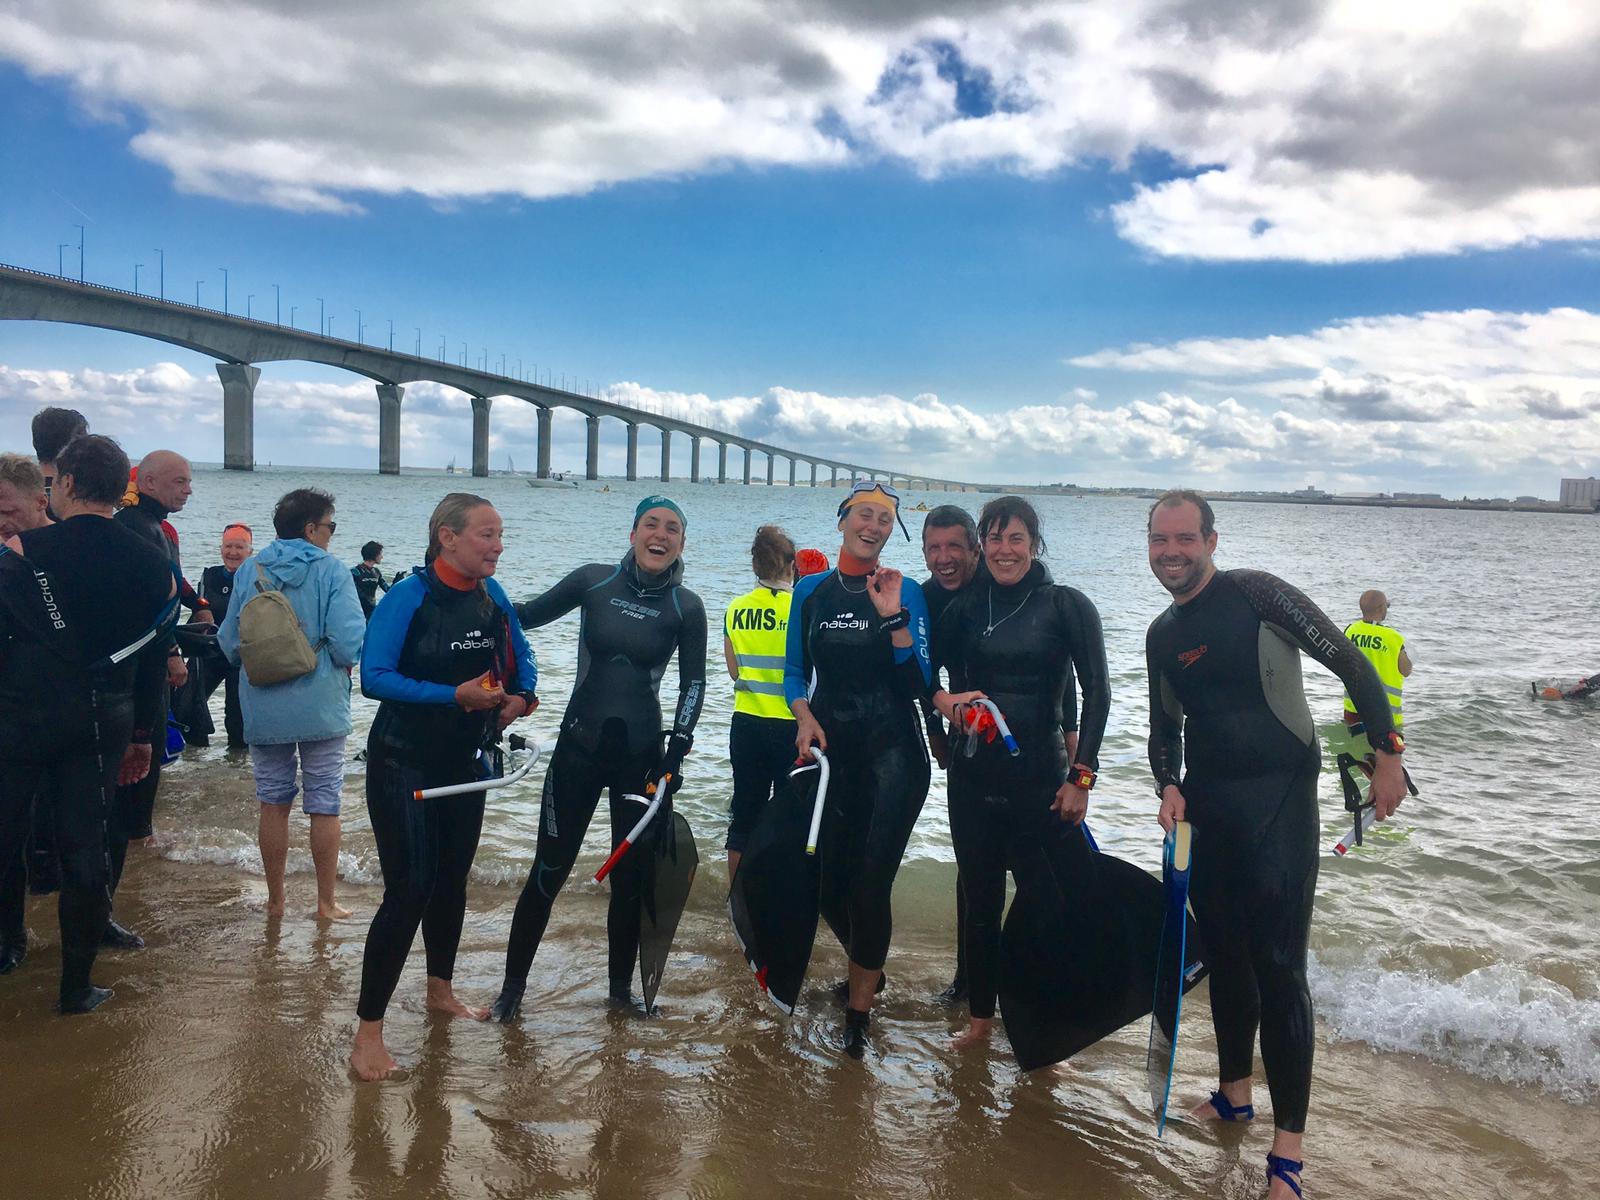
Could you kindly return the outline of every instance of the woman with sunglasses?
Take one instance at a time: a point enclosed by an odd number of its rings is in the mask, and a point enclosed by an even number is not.
[[[1020,890],[1063,864],[1083,881],[1092,875],[1091,846],[1082,827],[1110,702],[1104,639],[1096,607],[1077,589],[1055,583],[1041,558],[1046,551],[1037,513],[1025,499],[1004,495],[985,504],[977,523],[987,578],[959,593],[941,615],[933,634],[934,675],[947,668],[951,693],[935,686],[934,704],[953,725],[952,740],[959,742],[965,719],[987,711],[961,708],[962,698],[985,697],[1001,710],[1019,748],[1015,756],[991,733],[952,751],[948,790],[950,826],[966,908],[965,942],[971,1024],[955,1044],[959,1049],[988,1039],[992,1030],[999,986],[1002,920],[1008,868],[1016,873]],[[1075,674],[1083,695],[1075,753],[1069,753]]]
[[[844,1049],[854,1058],[864,1056],[874,995],[882,989],[892,927],[891,896],[893,882],[930,783],[930,766],[922,736],[918,702],[930,680],[927,607],[919,584],[880,564],[880,553],[898,521],[899,494],[881,482],[860,480],[837,509],[842,542],[836,569],[800,579],[791,601],[784,680],[785,696],[797,721],[796,748],[803,760],[815,745],[829,755],[831,778],[818,853],[822,869],[821,912],[849,955]]]
[[[524,628],[541,627],[576,609],[580,611],[578,676],[545,778],[535,859],[516,906],[509,942],[503,991],[491,1009],[495,1019],[507,1024],[517,1019],[531,966],[558,895],[574,865],[602,791],[609,789],[613,850],[621,842],[640,814],[627,798],[670,776],[668,798],[681,780],[682,760],[689,750],[704,698],[707,630],[705,611],[699,596],[682,586],[686,517],[676,502],[659,495],[645,497],[636,507],[629,550],[618,564],[597,563],[579,567],[542,595],[516,607]],[[633,1007],[631,986],[639,951],[644,873],[640,847],[622,857],[609,876],[611,888],[607,923],[609,993],[613,1005]],[[663,754],[659,683],[675,652],[678,658],[679,689],[674,720]],[[654,829],[666,828],[665,808],[656,816]]]
[[[384,1079],[396,1066],[383,1040],[383,1018],[420,925],[426,952],[426,1005],[440,1014],[485,1020],[489,1010],[466,1005],[452,990],[453,969],[464,918],[467,878],[478,844],[485,808],[485,792],[417,800],[416,791],[482,779],[478,753],[505,727],[535,707],[536,665],[510,602],[493,575],[502,551],[502,520],[488,500],[468,493],[452,493],[439,502],[430,519],[425,568],[395,584],[368,622],[361,660],[362,693],[381,702],[368,739],[367,806],[383,874],[384,897],[373,919],[365,946],[352,1067],[362,1080]],[[341,571],[358,621],[362,619],[349,571]]]

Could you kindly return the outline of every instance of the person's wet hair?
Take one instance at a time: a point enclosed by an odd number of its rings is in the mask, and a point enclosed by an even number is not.
[[[335,508],[335,500],[332,494],[318,488],[300,488],[288,492],[278,501],[273,513],[274,530],[278,537],[286,540],[304,538],[306,526],[323,520]]]
[[[372,562],[383,550],[383,545],[379,542],[375,540],[370,540],[361,547],[361,557],[364,562]]]
[[[46,407],[33,416],[31,426],[31,435],[36,457],[41,462],[54,462],[69,442],[88,432],[87,418],[75,410],[57,407]]]
[[[1201,519],[1201,537],[1209,537],[1215,531],[1214,514],[1209,503],[1202,494],[1191,489],[1171,489],[1158,498],[1152,505],[1147,515],[1147,532],[1149,528],[1156,510],[1161,507],[1172,508],[1178,507],[1186,503],[1195,505],[1199,511]]]
[[[777,579],[793,570],[796,548],[793,542],[781,528],[775,525],[763,525],[757,529],[751,549],[752,568],[758,579]]]
[[[34,460],[25,455],[13,453],[0,454],[0,483],[8,484],[22,494],[36,496],[44,494],[45,490],[44,476]]]
[[[57,482],[63,477],[72,478],[74,495],[80,502],[96,504],[120,504],[128,487],[131,465],[127,456],[116,441],[103,435],[84,434],[71,440],[55,459]]]
[[[929,529],[959,527],[965,530],[970,549],[978,550],[980,541],[977,527],[971,514],[963,507],[953,504],[944,504],[934,508],[927,513],[924,519],[922,533],[925,542]]]
[[[983,506],[977,524],[980,541],[988,536],[991,531],[1003,531],[1014,518],[1020,520],[1029,536],[1034,557],[1043,557],[1046,553],[1046,544],[1040,530],[1040,524],[1037,512],[1029,502],[1019,496],[1007,495],[992,499]]]

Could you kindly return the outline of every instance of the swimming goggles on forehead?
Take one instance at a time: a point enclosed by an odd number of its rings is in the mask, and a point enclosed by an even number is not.
[[[907,541],[911,541],[909,533],[899,513],[900,495],[891,485],[870,479],[858,479],[853,482],[850,492],[838,508],[838,517],[843,518],[850,508],[862,503],[884,503],[890,506]]]

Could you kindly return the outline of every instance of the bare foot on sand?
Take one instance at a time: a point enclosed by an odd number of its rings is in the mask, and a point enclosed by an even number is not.
[[[350,1057],[350,1067],[361,1081],[371,1082],[384,1079],[397,1069],[397,1064],[386,1048],[382,1034],[382,1021],[360,1021]]]
[[[481,1021],[487,1020],[490,1012],[489,1007],[480,1007],[468,1006],[456,997],[449,981],[429,976],[427,980],[427,992],[426,1005],[429,1010],[439,1012],[447,1015]]]
[[[350,918],[352,912],[335,902],[324,903],[319,901],[317,909],[317,919],[325,921],[340,920]]]
[[[977,1046],[985,1045],[989,1042],[993,1024],[993,1018],[973,1018],[966,1031],[954,1038],[951,1043],[951,1049],[961,1051]]]
[[[286,911],[286,905],[285,898],[281,895],[274,897],[269,895],[265,907],[265,913],[270,918],[280,918],[284,916]]]

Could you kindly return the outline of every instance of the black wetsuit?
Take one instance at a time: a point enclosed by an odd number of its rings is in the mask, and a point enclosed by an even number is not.
[[[830,782],[818,847],[821,873],[820,910],[854,964],[870,971],[883,968],[892,936],[891,888],[930,784],[930,765],[919,721],[919,706],[930,678],[927,608],[920,586],[908,578],[902,582],[902,601],[908,612],[912,647],[894,648],[866,592],[866,576],[843,576],[837,570],[805,577],[796,585],[789,622],[784,691],[791,704],[805,698],[827,738]]]
[[[1384,744],[1393,727],[1387,697],[1371,664],[1326,616],[1298,590],[1264,571],[1220,571],[1194,599],[1171,606],[1151,624],[1147,637],[1151,724],[1149,756],[1158,791],[1179,785],[1195,835],[1190,896],[1211,964],[1211,999],[1222,1081],[1242,1080],[1251,1074],[1257,1025],[1277,1127],[1302,1132],[1309,1100],[1314,1037],[1312,1006],[1305,971],[1318,864],[1317,782],[1321,761],[1315,726],[1304,696],[1299,661],[1301,651],[1339,676],[1362,716],[1372,745]]]
[[[531,695],[536,685],[536,666],[502,589],[492,578],[470,591],[449,587],[430,569],[396,584],[392,596],[370,620],[361,660],[362,694],[381,701],[367,741],[367,807],[383,874],[384,896],[373,918],[364,951],[358,1015],[362,1020],[382,1020],[418,928],[422,927],[428,977],[451,980],[465,910],[467,877],[477,848],[485,807],[484,791],[417,801],[415,791],[482,779],[478,755],[495,738],[497,711],[468,712],[455,704],[455,687],[492,669],[508,692]]]
[[[373,611],[377,604],[380,591],[386,593],[390,586],[380,570],[363,562],[350,570],[351,572],[363,613],[369,620]]]
[[[224,725],[229,749],[245,748],[242,714],[238,695],[240,667],[220,656],[209,654],[191,656],[188,660],[189,680],[172,699],[172,708],[176,719],[185,725],[185,742],[192,745],[207,745],[215,727],[208,708],[209,701],[219,684],[224,686]],[[203,569],[198,593],[208,605],[218,628],[227,616],[235,574],[220,563]]]
[[[159,681],[146,685],[159,690],[158,717],[150,729],[135,729],[135,741],[149,740],[153,747],[151,771],[137,784],[118,788],[111,823],[112,888],[113,894],[121,877],[128,841],[148,837],[153,833],[153,812],[161,774],[160,759],[166,736],[166,721],[171,699],[167,678],[164,673]],[[181,574],[179,544],[161,527],[170,512],[150,497],[141,495],[137,504],[118,510],[115,520],[161,551]],[[190,585],[182,580],[180,590],[185,605],[196,612],[204,606]],[[169,650],[175,648],[175,643],[168,639]]]
[[[704,699],[707,626],[702,600],[682,585],[682,560],[660,576],[648,576],[637,567],[630,552],[619,565],[589,564],[572,572],[544,594],[515,608],[525,628],[543,626],[578,608],[581,612],[577,678],[545,778],[534,862],[518,900],[507,951],[506,988],[520,993],[545,931],[555,899],[570,874],[602,791],[609,789],[613,848],[625,837],[643,811],[625,795],[643,794],[662,762],[659,684],[675,651],[678,657],[679,693],[671,733],[683,743],[692,736]],[[629,853],[613,868],[608,913],[608,976],[613,993],[629,990],[638,955],[643,856]],[[665,809],[655,819],[662,826]]]
[[[19,945],[23,939],[23,848],[27,841],[29,805],[36,790],[46,793],[62,875],[59,909],[63,948],[63,997],[88,988],[89,971],[110,914],[107,820],[120,763],[134,727],[149,728],[158,716],[151,679],[165,677],[165,636],[116,665],[105,660],[149,631],[167,607],[174,580],[164,556],[106,517],[83,515],[20,535],[25,559],[0,551],[0,839],[0,941]]]
[[[972,758],[954,747],[949,775],[950,828],[966,902],[966,956],[971,1016],[993,1017],[999,986],[1001,927],[1008,866],[1024,887],[1030,871],[1044,868],[1039,849],[1047,839],[1066,839],[1074,866],[1093,852],[1079,824],[1065,827],[1050,807],[1072,768],[1064,736],[1076,726],[1075,678],[1083,683],[1083,720],[1076,760],[1095,769],[1110,699],[1103,635],[1096,607],[1077,589],[1054,584],[1044,564],[1034,563],[1021,581],[1007,587],[989,579],[963,590],[935,625],[933,640],[934,669],[948,668],[951,692],[982,690],[1002,711],[1022,753],[1013,758],[1000,740],[980,744]]]

